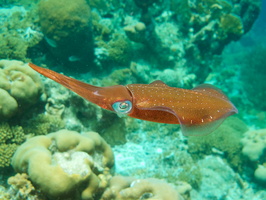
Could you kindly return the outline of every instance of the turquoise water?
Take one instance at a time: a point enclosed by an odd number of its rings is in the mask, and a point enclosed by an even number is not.
[[[69,199],[118,200],[154,199],[167,200],[266,200],[266,102],[266,71],[265,67],[266,45],[266,1],[218,0],[191,1],[183,0],[126,0],[121,1],[85,0],[36,0],[31,2],[25,1],[0,1],[0,199],[39,200]],[[49,69],[81,81],[89,85],[74,81],[44,69]],[[43,68],[29,68],[28,63],[32,63]]]

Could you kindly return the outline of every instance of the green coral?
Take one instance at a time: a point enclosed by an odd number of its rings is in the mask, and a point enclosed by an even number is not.
[[[27,49],[26,42],[22,40],[17,36],[11,35],[5,33],[1,33],[3,34],[0,34],[0,50],[1,48],[0,54],[0,58],[7,58],[18,59],[22,60],[25,59],[27,53]]]
[[[111,29],[107,27],[107,26],[100,23],[99,22],[101,18],[100,17],[98,13],[94,11],[91,12],[92,23],[92,27],[94,35],[94,39],[96,42],[97,43],[98,41],[101,42],[101,40],[107,40],[109,37],[111,33]]]
[[[17,59],[25,61],[27,56],[27,50],[40,42],[43,38],[43,34],[36,27],[36,20],[37,22],[35,11],[35,7],[31,6],[28,13],[20,7],[14,7],[8,10],[10,12],[1,12],[1,16],[0,33],[0,58],[5,59]]]
[[[70,71],[74,69],[76,74],[78,69],[83,73],[85,71],[89,71],[91,66],[93,66],[93,41],[91,23],[91,14],[89,5],[87,4],[85,0],[56,0],[58,1],[50,0],[41,0],[39,4],[38,14],[39,14],[41,28],[45,36],[46,41],[51,54],[59,60],[66,69],[70,70]]]
[[[0,168],[7,167],[10,165],[11,159],[11,158],[16,150],[18,145],[25,141],[25,135],[23,130],[22,127],[18,126],[11,126],[7,123],[1,123],[0,126]]]
[[[58,41],[74,33],[78,33],[88,29],[89,25],[90,15],[90,8],[88,4],[87,4],[85,0],[78,0],[74,1],[70,0],[56,0],[58,1],[50,0],[42,0],[39,4],[39,11],[40,21],[41,27],[44,33],[48,38]]]
[[[45,135],[49,133],[57,131],[61,129],[65,126],[65,122],[59,117],[57,116],[46,114],[40,114],[35,117],[34,117],[29,120],[25,120],[23,123],[23,125],[25,133],[35,135]]]
[[[225,14],[227,15],[223,15],[220,19],[221,34],[219,37],[223,38],[227,38],[230,37],[234,39],[238,39],[244,32],[244,30],[242,22],[240,17],[232,14]]]
[[[118,36],[118,37],[110,41],[108,44],[109,59],[114,62],[120,65],[125,65],[129,64],[130,59],[132,55],[130,55],[131,50],[131,46],[129,42],[126,38],[122,36]]]
[[[10,6],[10,5],[12,6],[17,5],[21,5],[25,6],[26,5],[31,5],[31,7],[33,2],[37,2],[40,0],[30,0],[32,1],[24,0],[0,0],[0,5],[3,6]]]
[[[244,122],[243,122],[238,118],[234,117],[230,117],[216,130],[212,133],[206,136],[202,137],[189,137],[188,140],[189,151],[195,159],[199,159],[205,155],[216,154],[223,156],[234,169],[241,170],[243,160],[241,156],[241,151],[242,147],[241,140],[244,134],[248,129]]]
[[[123,68],[125,69],[119,69],[112,72],[109,76],[102,80],[102,85],[105,86],[120,85],[124,85],[129,84],[133,82],[137,82],[133,80],[136,79],[133,74],[132,70],[128,68]]]
[[[0,160],[0,168],[6,167],[10,166],[11,160],[11,159],[17,148],[17,145],[15,144],[0,144],[0,155],[1,153]]]
[[[7,190],[5,187],[1,186],[0,187],[0,199],[3,200],[10,200],[11,199],[11,195]]]

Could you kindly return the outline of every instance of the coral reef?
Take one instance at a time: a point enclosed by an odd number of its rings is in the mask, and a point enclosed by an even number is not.
[[[43,39],[43,35],[37,25],[36,20],[35,10],[34,6],[30,7],[28,13],[23,6],[13,6],[13,7],[4,9],[2,7],[0,10],[0,50],[1,48],[0,55],[0,59],[17,59],[25,61],[27,56],[27,52],[31,47],[35,46]]]
[[[154,199],[163,200],[184,200],[184,199],[173,186],[164,181],[157,179],[152,178],[144,179],[137,179],[130,177],[115,176],[110,180],[110,184],[107,190],[106,190],[101,198],[101,200],[109,200],[113,199],[117,200],[140,199],[145,199],[150,200]],[[188,190],[189,192],[189,188],[188,186]]]
[[[216,154],[221,156],[228,161],[228,162],[234,169],[241,170],[243,162],[243,160],[241,156],[241,152],[242,148],[241,140],[244,136],[244,134],[248,129],[244,122],[239,119],[235,117],[230,117],[216,130],[212,134],[202,137],[189,137],[188,140],[189,151],[195,159],[202,158],[202,156],[207,155]]]
[[[56,1],[52,0],[41,0],[38,6],[39,7],[38,11],[40,19],[40,24],[46,40],[50,47],[50,52],[60,60],[67,67],[73,68],[75,65],[75,71],[87,71],[92,67],[88,64],[92,64],[93,54],[93,47],[91,27],[90,20],[90,8],[85,0],[79,0],[75,1],[69,0],[60,0]],[[77,64],[80,68],[76,68]]]
[[[139,22],[134,25],[124,27],[124,30],[129,39],[135,42],[144,43],[145,41],[145,35],[146,25],[144,23],[140,22]]]
[[[225,46],[231,42],[237,40],[250,29],[259,13],[260,7],[260,1],[231,1],[219,0],[197,1],[176,1],[172,0],[167,2],[161,1],[129,2],[113,2],[93,1],[89,1],[89,3],[92,7],[96,8],[93,12],[93,28],[95,35],[95,43],[97,47],[95,49],[96,63],[100,69],[112,69],[118,66],[129,66],[128,57],[132,61],[138,63],[148,62],[156,69],[163,70],[165,66],[176,71],[183,68],[186,74],[195,74],[194,82],[203,82],[211,71],[213,67],[217,65],[217,55],[221,54]],[[129,50],[123,49],[120,46],[126,44],[123,40],[120,45],[111,46],[116,38],[123,38],[126,36],[132,42],[129,43]],[[122,18],[110,9],[112,7],[118,10],[123,7]]]
[[[0,196],[1,200],[10,200],[11,198],[11,196],[6,190],[3,186],[0,186]]]
[[[46,114],[42,113],[43,114],[38,114],[38,115],[29,119],[25,120],[22,121],[22,125],[24,130],[26,134],[35,135],[45,135],[49,133],[57,131],[65,127],[65,123],[59,116],[55,115]]]
[[[257,130],[253,130],[249,131],[245,134],[245,136],[241,141],[243,145],[243,149],[242,150],[243,154],[249,158],[249,160],[254,161],[259,161],[260,159],[264,160],[264,153],[266,149],[266,139],[265,141],[266,133],[266,129],[261,129]]]
[[[0,168],[6,167],[10,166],[11,160],[12,157],[17,148],[17,146],[23,142],[24,142],[25,138],[25,135],[23,130],[22,127],[18,126],[9,126],[9,124],[7,123],[1,123],[0,126]]]
[[[17,199],[21,200],[54,199],[74,200],[83,199],[121,200],[136,199],[189,199],[266,199],[265,185],[266,181],[266,153],[265,129],[248,131],[246,125],[238,119],[233,117],[229,119],[213,134],[198,138],[185,138],[180,133],[179,126],[159,124],[118,117],[112,113],[97,108],[76,95],[56,84],[44,79],[45,93],[39,77],[18,61],[0,60],[0,185],[4,186],[11,160],[15,170],[21,173],[9,179],[9,189],[0,186],[0,199]],[[79,74],[77,78],[101,86],[137,83],[150,83],[157,78],[172,86],[191,88],[200,82],[216,80],[217,85],[224,86],[229,83],[225,89],[233,96],[234,102],[243,102],[244,115],[251,125],[257,118],[249,118],[248,114],[260,113],[261,118],[266,119],[265,82],[265,47],[251,49],[243,55],[237,54],[236,65],[228,67],[221,66],[220,54],[228,44],[239,39],[250,30],[259,13],[261,0],[148,0],[112,1],[100,0],[8,0],[0,2],[0,59],[15,59],[54,66],[67,73],[72,72],[71,76]],[[135,178],[117,176],[112,177],[111,169],[116,159],[115,173]],[[215,77],[210,79],[215,68],[220,76],[220,81]],[[35,103],[40,103],[32,113],[28,111]],[[38,100],[42,94],[47,96],[45,103]],[[18,148],[25,138],[32,137]],[[10,123],[23,125],[23,129]],[[87,130],[96,130],[99,135]],[[246,63],[243,67],[239,61]],[[2,123],[7,120],[10,124]]]
[[[29,178],[27,174],[24,173],[20,174],[19,173],[14,176],[10,177],[8,180],[8,184],[11,186],[9,192],[10,193],[18,199],[23,199],[32,198],[32,195],[30,194],[34,193],[35,189],[31,182],[27,179]]]
[[[251,166],[252,169],[253,167],[254,172],[254,176],[256,180],[265,185],[266,181],[266,175],[265,177],[266,169],[266,158],[265,160],[266,153],[265,155],[266,149],[266,129],[260,129],[258,130],[251,130],[245,133],[245,136],[241,141],[243,145],[242,153],[247,157],[250,162]]]
[[[39,100],[42,90],[42,83],[40,78],[38,74],[21,61],[11,60],[0,60],[0,75],[1,79],[0,88],[0,98],[1,96],[0,105],[0,120],[7,120],[16,114],[17,115],[23,112],[25,112],[27,108],[35,104]]]
[[[100,58],[99,66],[104,66],[105,69],[112,69],[115,65],[122,66],[128,66],[132,58],[132,49],[130,41],[124,36],[120,34],[115,34],[111,40],[107,42],[103,41],[98,42],[97,45],[98,50],[103,48],[105,52],[106,50],[106,56],[102,56],[102,60],[99,56],[97,57]],[[100,53],[98,52],[96,51],[96,53]]]
[[[71,198],[91,199],[102,191],[107,185],[108,178],[110,175],[110,169],[114,164],[114,157],[111,149],[107,143],[95,132],[87,132],[79,135],[77,132],[65,130],[60,130],[60,131],[43,136],[37,136],[30,139],[19,147],[12,159],[12,165],[17,172],[23,173],[27,173],[33,184],[40,188],[44,193],[52,198]]]

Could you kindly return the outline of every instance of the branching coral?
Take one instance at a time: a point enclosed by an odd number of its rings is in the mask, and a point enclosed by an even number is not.
[[[25,138],[25,136],[22,127],[16,126],[12,126],[12,127],[7,123],[1,123],[0,126],[0,168],[10,166],[11,159],[13,155],[17,148],[17,146],[23,142],[24,142]]]
[[[90,132],[79,134],[77,132],[65,130],[63,130],[49,134],[45,136],[37,136],[30,139],[18,148],[12,160],[12,164],[15,170],[19,172],[28,174],[34,185],[38,186],[44,193],[53,198],[61,198],[68,197],[86,199],[93,199],[93,196],[101,192],[107,185],[107,181],[110,174],[110,169],[114,163],[114,158],[112,150],[106,142],[95,132]]]
[[[11,185],[10,190],[9,192],[15,196],[20,199],[27,199],[30,195],[32,193],[36,190],[35,189],[34,187],[28,178],[29,178],[27,174],[23,173],[21,174],[16,174],[16,175],[9,178],[8,180],[8,184]]]
[[[57,131],[61,129],[65,126],[65,123],[60,117],[52,115],[46,114],[40,114],[28,120],[23,120],[23,127],[26,134],[39,135],[45,135],[49,133]]]

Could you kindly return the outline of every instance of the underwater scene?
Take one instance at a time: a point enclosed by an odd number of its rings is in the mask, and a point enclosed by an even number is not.
[[[0,0],[0,200],[266,200],[266,0],[30,0]]]

